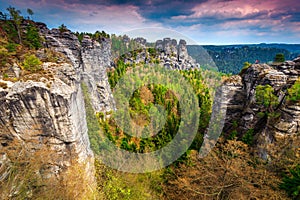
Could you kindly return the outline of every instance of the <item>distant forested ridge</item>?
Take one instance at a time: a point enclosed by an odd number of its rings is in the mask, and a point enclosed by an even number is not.
[[[221,46],[207,45],[202,47],[207,50],[209,54],[212,58],[220,71],[226,73],[230,73],[235,74],[239,73],[243,66],[245,62],[253,63],[257,62],[264,63],[272,62],[277,54],[280,53],[284,54],[286,60],[292,60],[297,57],[300,53],[300,44],[269,44],[261,43],[263,44],[237,45],[227,45]],[[200,62],[201,58],[198,54],[200,46],[196,45],[187,45],[188,53],[198,62]]]

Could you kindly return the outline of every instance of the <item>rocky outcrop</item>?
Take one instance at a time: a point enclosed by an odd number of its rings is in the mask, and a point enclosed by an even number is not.
[[[59,65],[54,63],[44,63],[43,68],[47,71],[51,71],[54,76],[52,79],[41,77],[39,81],[14,82],[6,81],[8,86],[6,89],[0,88],[0,148],[1,152],[8,152],[12,147],[14,139],[22,143],[28,152],[34,153],[46,147],[53,153],[52,157],[48,162],[47,171],[41,174],[46,177],[57,176],[68,168],[74,161],[81,163],[86,166],[86,170],[87,176],[93,179],[93,154],[91,150],[87,132],[87,123],[86,123],[84,102],[79,80],[72,65],[64,63]],[[6,153],[1,155],[6,158]]]
[[[73,65],[77,73],[78,75],[81,71],[80,66],[80,52],[81,46],[78,40],[78,39],[71,31],[67,30],[63,31],[63,32],[58,29],[47,30],[43,29],[43,33],[46,40],[44,44],[45,47],[54,49],[55,51],[60,52],[66,55]]]
[[[81,59],[82,63],[81,64],[81,75],[82,79],[89,89],[90,94],[91,102],[96,112],[106,112],[114,109],[114,102],[112,94],[108,80],[106,69],[111,66],[111,44],[109,39],[105,38],[102,39],[101,44],[97,41],[91,41],[87,36],[82,40]]]
[[[92,106],[96,112],[100,111],[104,112],[109,111],[114,108],[114,104],[106,72],[106,68],[111,66],[111,53],[110,51],[111,43],[109,39],[105,38],[99,41],[93,41],[86,35],[81,44],[76,35],[69,30],[49,29],[42,23],[37,23],[40,33],[45,39],[43,44],[45,48],[50,49],[63,57],[58,59],[58,63],[43,63],[44,70],[38,73],[34,73],[27,75],[26,79],[21,79],[17,82],[13,82],[0,80],[0,101],[1,105],[0,112],[0,180],[3,180],[8,173],[2,167],[10,162],[7,154],[13,144],[14,139],[20,141],[27,150],[33,154],[46,147],[51,151],[52,156],[44,170],[41,170],[41,175],[45,177],[58,177],[70,167],[75,161],[85,166],[86,177],[90,178],[91,184],[94,182],[94,167],[93,163],[94,157],[93,153],[90,147],[86,117],[85,106],[81,86],[84,82],[88,87]],[[11,70],[15,78],[20,72],[20,67],[13,67]],[[45,53],[37,51],[38,56],[44,56]]]
[[[137,38],[135,38],[134,41],[136,43],[140,45],[140,46],[145,48],[147,44],[147,40],[145,38],[139,37]]]
[[[188,53],[186,45],[186,41],[181,39],[178,45],[177,46],[177,42],[175,39],[165,38],[162,40],[158,40],[155,45],[155,49],[157,49],[160,53],[158,57],[159,61],[160,59],[160,64],[164,66],[168,69],[178,69],[182,70],[189,69],[198,68],[200,67],[192,57],[188,55]]]
[[[225,85],[230,86],[232,93],[228,100],[227,109],[227,114],[225,124],[223,131],[229,136],[237,133],[237,137],[241,139],[247,134],[253,134],[253,144],[259,156],[265,159],[270,159],[274,155],[276,144],[281,143],[279,138],[288,137],[292,138],[300,132],[300,104],[295,102],[287,101],[287,91],[299,77],[300,72],[299,67],[299,57],[293,61],[288,61],[278,65],[270,66],[266,64],[253,64],[239,76],[235,76],[225,81]],[[275,103],[273,107],[268,107],[257,101],[256,96],[257,91],[256,89],[258,85],[270,85],[273,89],[273,93],[277,99],[277,103]]]
[[[127,64],[131,64],[135,65],[140,64],[157,64],[164,67],[168,69],[176,70],[186,70],[198,68],[201,66],[188,54],[186,43],[186,40],[180,40],[178,45],[176,39],[166,38],[162,40],[157,40],[155,44],[154,49],[148,46],[147,45],[147,41],[143,38],[136,38],[133,40],[135,43],[134,49],[128,49],[120,58]],[[124,37],[126,36],[122,36],[124,43]]]
[[[48,31],[44,28],[42,32],[45,36],[46,40],[45,45],[46,47],[51,48],[66,55],[73,65],[76,71],[77,75],[88,87],[89,92],[91,96],[91,102],[93,107],[96,112],[105,112],[114,109],[114,102],[111,93],[107,75],[106,69],[111,66],[111,41],[107,38],[103,38],[99,41],[92,40],[88,35],[85,35],[81,43],[81,45],[74,33],[68,30],[66,30],[63,32],[57,29],[48,30]]]

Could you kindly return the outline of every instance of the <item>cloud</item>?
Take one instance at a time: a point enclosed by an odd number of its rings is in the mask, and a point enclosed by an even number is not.
[[[230,34],[234,33],[237,37],[241,37],[244,35],[253,36],[251,37],[270,35],[280,37],[281,41],[283,35],[291,34],[289,35],[294,37],[295,41],[298,34],[299,37],[299,29],[298,27],[300,19],[300,5],[291,0],[280,1],[278,0],[268,0],[262,1],[258,0],[254,0],[246,2],[237,0],[226,1],[214,0],[210,0],[196,5],[191,9],[191,13],[187,15],[178,15],[171,17],[173,24],[185,24],[181,22],[189,22],[187,29],[191,30],[190,28],[197,26],[201,27],[201,31],[210,32],[214,35],[218,35],[218,33],[226,34]]]
[[[4,9],[4,6],[11,5],[19,9],[23,8],[26,14],[26,8],[32,8],[35,13],[34,19],[45,22],[50,27],[57,27],[63,23],[69,28],[75,31],[93,32],[97,30],[104,30],[109,33],[114,33],[119,34],[137,28],[154,27],[169,28],[190,36],[196,41],[225,42],[231,43],[230,40],[235,43],[244,41],[281,42],[293,42],[300,43],[300,5],[294,0],[252,0],[247,2],[240,0],[176,0],[172,1],[166,0],[147,0],[143,1],[123,0],[112,0],[108,1],[104,0],[48,0],[4,0],[0,7]]]
[[[56,27],[63,23],[73,30],[76,30],[89,32],[93,32],[99,29],[115,33],[121,33],[130,29],[153,26],[161,26],[161,24],[145,18],[140,13],[139,7],[134,5],[128,4],[124,1],[124,4],[115,4],[99,1],[63,0],[54,0],[50,1],[42,0],[30,0],[25,3],[24,1],[15,1],[12,3],[23,8],[30,7],[35,11],[36,9],[38,17],[52,27]]]

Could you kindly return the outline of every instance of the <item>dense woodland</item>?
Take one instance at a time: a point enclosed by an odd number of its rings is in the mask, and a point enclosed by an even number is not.
[[[271,45],[235,45],[237,46],[232,45],[224,46],[203,46],[204,49],[206,49],[218,68],[219,71],[225,73],[238,74],[242,68],[245,62],[254,63],[269,63],[274,61],[276,54],[283,54],[286,60],[291,60],[295,58],[300,54],[299,52],[300,46],[294,45],[275,45],[277,46]],[[199,62],[201,61],[201,57],[197,54],[197,49],[200,47],[193,45],[189,45],[191,46],[187,46],[189,54]],[[288,48],[291,46],[292,48]]]

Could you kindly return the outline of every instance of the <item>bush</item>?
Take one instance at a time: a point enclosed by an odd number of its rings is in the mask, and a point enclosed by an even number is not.
[[[244,143],[248,145],[252,145],[253,144],[254,136],[254,131],[253,129],[249,129],[244,135],[242,138],[242,140]]]
[[[15,52],[16,50],[17,44],[13,43],[9,43],[6,45],[6,49],[9,51],[7,52]]]
[[[25,56],[25,58],[23,62],[23,65],[24,69],[32,72],[36,72],[41,70],[42,68],[41,64],[43,63],[34,55],[32,54],[30,55]]]
[[[68,31],[68,29],[66,25],[63,24],[58,27],[58,28],[61,33]]]
[[[236,138],[238,134],[237,130],[233,130],[230,134],[228,139],[231,140],[232,140]]]
[[[296,102],[300,101],[300,80],[299,78],[289,90],[288,88],[288,98],[287,98],[289,101]]]
[[[280,53],[276,54],[276,55],[274,59],[274,62],[277,63],[284,62],[285,60],[284,54]]]
[[[7,49],[1,46],[0,47],[0,65],[4,66],[7,62],[8,60],[9,53],[8,53]]]
[[[290,176],[285,176],[283,179],[281,185],[280,183],[280,188],[285,190],[288,194],[288,195],[294,199],[299,199],[300,197],[300,165],[297,165],[295,168],[290,170]]]
[[[31,25],[27,28],[26,37],[26,41],[23,41],[29,44],[27,44],[30,48],[37,49],[39,48],[43,46],[41,44],[41,39],[39,35],[38,30],[37,28]]]
[[[241,75],[245,73],[247,69],[251,66],[251,63],[247,62],[245,62],[242,69],[239,74]]]
[[[258,85],[256,88],[256,99],[257,103],[262,105],[266,108],[270,110],[271,109],[277,106],[279,102],[278,103],[278,98],[275,94],[274,96],[274,88],[272,86],[268,85]]]

